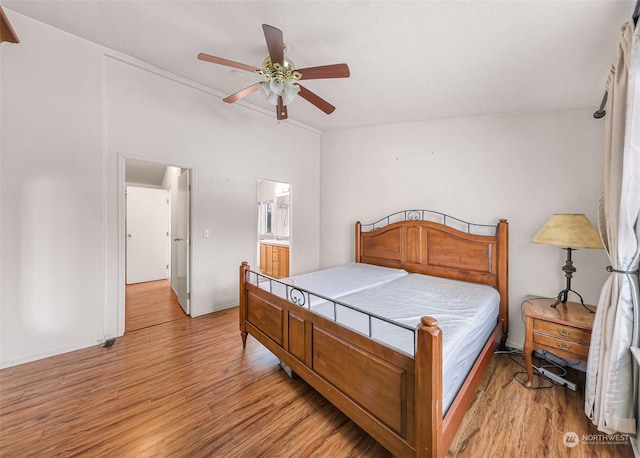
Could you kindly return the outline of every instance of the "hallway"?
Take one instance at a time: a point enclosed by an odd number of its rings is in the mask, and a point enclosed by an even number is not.
[[[125,332],[128,332],[176,320],[186,316],[180,305],[175,294],[171,288],[169,281],[165,279],[155,281],[132,284],[126,286],[125,323]]]

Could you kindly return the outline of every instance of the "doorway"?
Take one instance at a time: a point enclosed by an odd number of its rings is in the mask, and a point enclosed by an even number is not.
[[[261,179],[256,180],[256,201],[257,205],[256,216],[257,240],[256,254],[257,264],[261,273],[276,278],[288,277],[290,273],[291,231],[291,188],[289,183]]]
[[[127,191],[125,198],[125,248],[124,253],[125,281],[123,299],[124,317],[124,332],[175,320],[190,314],[190,223],[191,219],[190,202],[190,170],[159,163],[124,158],[124,179]],[[164,202],[166,216],[153,216],[152,207],[161,207]]]

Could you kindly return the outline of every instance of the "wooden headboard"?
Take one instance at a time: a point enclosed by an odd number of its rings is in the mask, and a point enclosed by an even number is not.
[[[374,223],[367,224],[355,223],[355,261],[388,267],[401,268],[411,272],[490,285],[496,288],[501,296],[500,315],[504,320],[504,333],[507,334],[508,322],[508,222],[502,218],[497,225],[493,226],[471,224],[443,214],[424,210],[408,210],[393,214]],[[426,220],[435,216],[443,222]]]

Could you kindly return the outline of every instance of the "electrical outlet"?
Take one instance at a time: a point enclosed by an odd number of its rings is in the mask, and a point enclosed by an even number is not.
[[[225,287],[225,288],[222,289],[222,294],[226,296],[227,295],[229,294],[229,289]]]

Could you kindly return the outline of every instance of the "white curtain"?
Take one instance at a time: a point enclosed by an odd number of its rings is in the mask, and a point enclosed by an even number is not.
[[[588,361],[585,400],[585,412],[601,432],[610,433],[636,434],[636,422],[634,407],[638,391],[638,378],[634,376],[630,347],[640,345],[638,326],[638,277],[636,272],[639,267],[640,215],[640,74],[638,49],[639,39],[634,34],[634,26],[631,22],[624,25],[618,56],[614,61],[607,84],[608,97],[605,121],[605,150],[598,211],[600,233],[611,264],[611,273],[602,290],[595,318]]]

